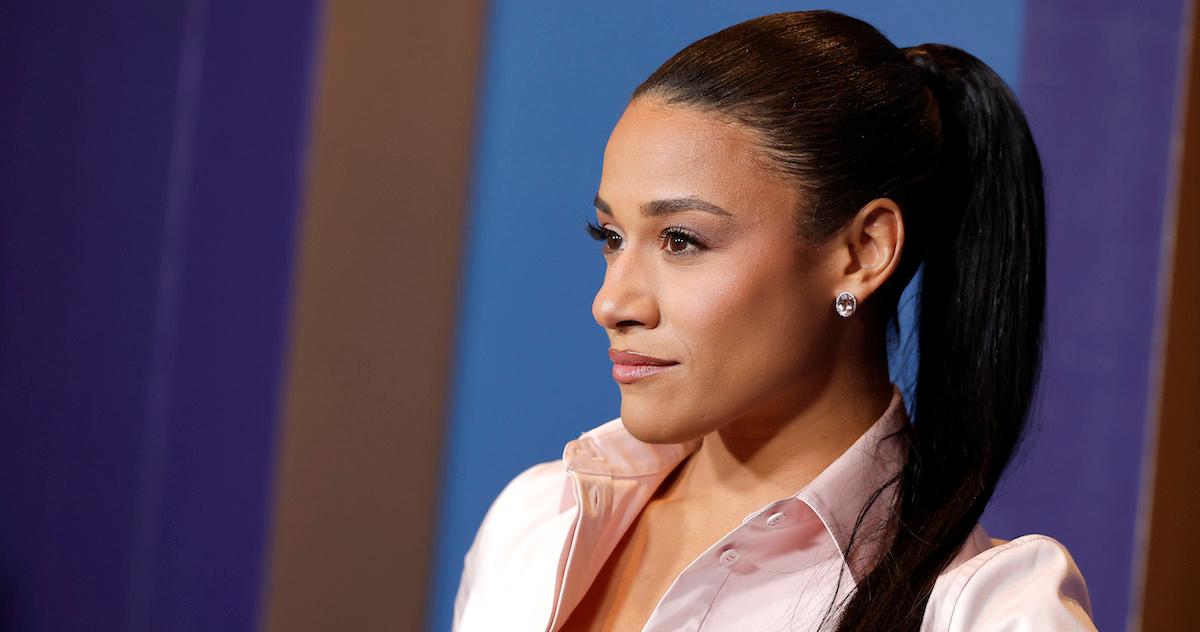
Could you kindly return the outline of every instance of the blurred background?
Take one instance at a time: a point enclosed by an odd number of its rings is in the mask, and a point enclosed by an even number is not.
[[[995,68],[1019,94],[1039,145],[1047,174],[1049,263],[1045,372],[1030,439],[982,522],[996,538],[1043,532],[1065,542],[1086,577],[1100,630],[1186,630],[1195,610],[1191,574],[1200,564],[1200,201],[1200,57],[1193,4],[1186,0],[747,2],[474,0],[423,3],[370,0],[7,1],[0,9],[0,623],[5,630],[184,631],[448,630],[463,555],[488,505],[508,480],[533,463],[560,458],[563,443],[619,414],[603,333],[589,314],[604,264],[584,232],[608,134],[635,85],[686,43],[739,21],[775,11],[828,7],[868,20],[900,46],[939,41],[967,49]]]

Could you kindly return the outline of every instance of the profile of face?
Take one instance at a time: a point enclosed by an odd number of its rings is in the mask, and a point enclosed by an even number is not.
[[[698,438],[733,423],[770,432],[770,426],[802,406],[823,383],[846,325],[833,310],[833,299],[844,287],[846,260],[798,239],[793,219],[800,198],[796,188],[767,166],[750,130],[710,113],[640,97],[629,105],[612,132],[605,151],[596,214],[606,265],[605,278],[591,306],[595,320],[608,334],[611,351],[636,353],[675,362],[640,377],[618,376],[623,423],[636,438],[653,443],[679,442]]]

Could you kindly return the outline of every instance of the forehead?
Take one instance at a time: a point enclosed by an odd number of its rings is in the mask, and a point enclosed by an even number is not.
[[[769,210],[777,212],[793,207],[795,192],[783,177],[766,166],[763,153],[752,132],[742,126],[723,119],[712,113],[639,99],[630,104],[613,130],[605,150],[600,195],[616,208],[628,205],[636,206],[648,200],[695,196],[711,201],[734,213],[747,214]]]

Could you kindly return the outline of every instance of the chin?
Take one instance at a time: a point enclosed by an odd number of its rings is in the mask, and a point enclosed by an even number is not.
[[[681,419],[658,414],[650,410],[639,410],[634,407],[622,405],[622,421],[627,431],[638,440],[648,443],[659,444],[681,443],[702,437],[706,433],[697,428],[692,427]]]

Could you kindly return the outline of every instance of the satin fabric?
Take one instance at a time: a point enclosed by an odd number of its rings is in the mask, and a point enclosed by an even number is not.
[[[618,542],[668,473],[700,445],[701,440],[678,444],[648,444],[631,436],[618,417],[565,444],[562,459],[532,466],[510,481],[490,507],[465,558],[454,610],[453,631],[557,631],[580,601]],[[642,632],[816,630],[831,605],[851,592],[881,545],[866,536],[886,518],[893,485],[872,504],[856,536],[852,527],[868,497],[901,467],[899,438],[892,436],[907,420],[901,392],[895,384],[889,408],[845,453],[798,493],[762,506],[696,558],[676,577],[646,622]],[[991,538],[978,524],[936,582],[925,611],[922,630],[942,632],[1094,630],[1085,582],[1067,549],[1054,538],[1036,534],[1005,541]]]

